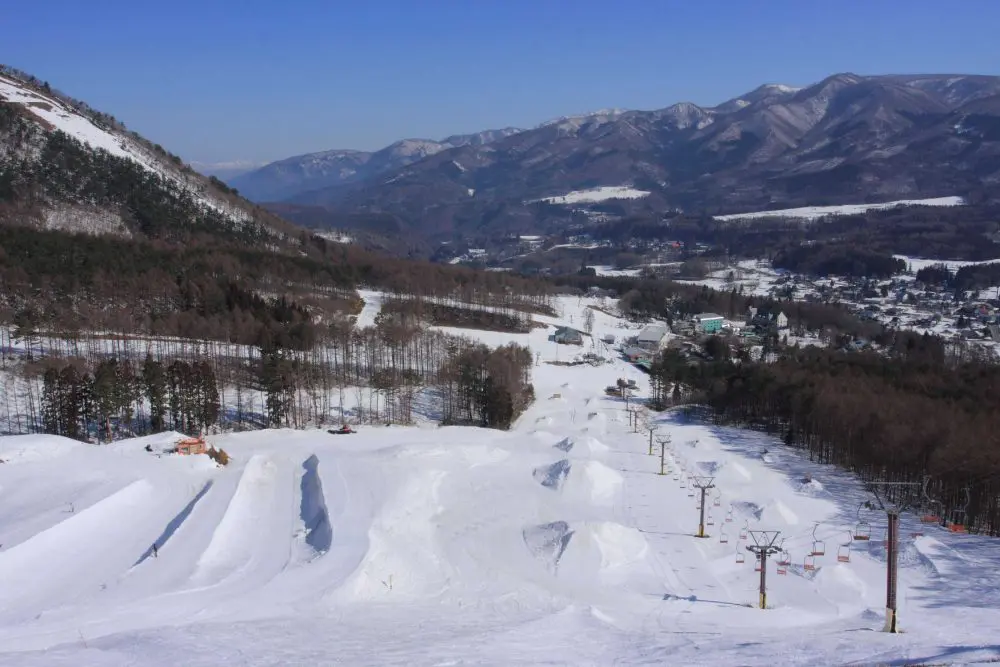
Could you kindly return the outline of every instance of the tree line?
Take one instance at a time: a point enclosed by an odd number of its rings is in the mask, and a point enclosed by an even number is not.
[[[931,475],[930,494],[939,504],[924,509],[941,512],[942,520],[964,523],[973,531],[1000,536],[1000,417],[994,402],[1000,391],[1000,367],[969,361],[947,353],[944,342],[933,336],[904,335],[881,353],[846,353],[818,347],[785,348],[772,363],[755,362],[741,352],[732,359],[723,354],[709,362],[692,364],[674,350],[665,351],[652,366],[653,400],[661,407],[686,401],[710,406],[715,423],[762,430],[782,437],[786,444],[807,450],[812,460],[839,465],[856,472],[864,481],[922,481],[925,475]],[[971,501],[966,509],[964,490],[968,489]]]

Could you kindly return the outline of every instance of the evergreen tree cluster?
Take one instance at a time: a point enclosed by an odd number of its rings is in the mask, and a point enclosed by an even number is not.
[[[220,416],[220,397],[215,375],[211,365],[204,361],[190,363],[178,360],[168,364],[148,358],[137,371],[127,359],[108,358],[98,363],[93,369],[81,368],[80,361],[50,360],[43,375],[42,394],[42,426],[44,432],[84,440],[94,438],[99,442],[108,442],[120,436],[148,431],[153,433],[171,430],[193,433],[204,430],[216,424]],[[148,413],[148,419],[137,419],[137,413]]]

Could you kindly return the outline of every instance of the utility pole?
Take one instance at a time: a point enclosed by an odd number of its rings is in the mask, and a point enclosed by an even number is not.
[[[666,445],[670,443],[671,439],[669,435],[663,438],[657,438],[660,445],[660,475],[665,475],[667,471],[665,465],[665,453]]]
[[[916,482],[885,482],[867,483],[869,493],[875,498],[875,503],[867,502],[867,506],[872,509],[876,507],[887,513],[888,529],[886,548],[887,554],[886,618],[883,632],[898,633],[897,584],[898,572],[899,530],[899,515],[918,502],[923,484]]]
[[[701,490],[701,500],[699,508],[700,514],[699,525],[697,537],[702,538],[708,537],[704,531],[705,499],[707,489],[715,488],[713,483],[714,477],[696,476],[692,478],[692,485]]]
[[[750,536],[754,543],[753,545],[747,545],[746,549],[755,554],[760,563],[759,607],[766,610],[766,590],[767,556],[781,552],[781,547],[774,545],[781,531],[749,531]]]

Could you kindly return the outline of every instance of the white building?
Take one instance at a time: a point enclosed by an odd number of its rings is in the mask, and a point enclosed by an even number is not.
[[[648,325],[641,330],[637,337],[637,345],[641,347],[652,349],[658,349],[663,343],[667,336],[667,325],[659,323],[655,323]]]

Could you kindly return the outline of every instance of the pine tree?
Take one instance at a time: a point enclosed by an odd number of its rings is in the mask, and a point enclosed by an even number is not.
[[[151,429],[154,433],[164,431],[166,427],[167,399],[168,390],[166,373],[162,363],[154,360],[148,355],[142,369],[143,388],[150,407],[150,423]]]

